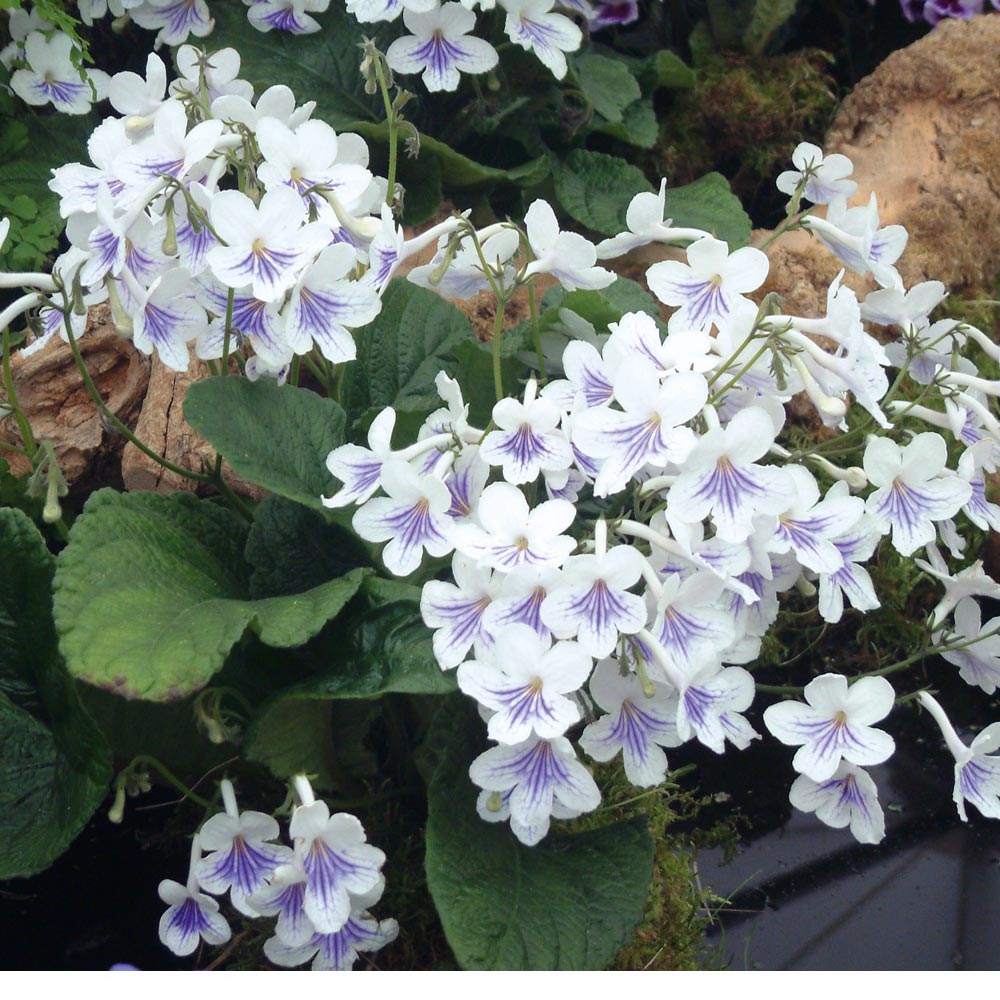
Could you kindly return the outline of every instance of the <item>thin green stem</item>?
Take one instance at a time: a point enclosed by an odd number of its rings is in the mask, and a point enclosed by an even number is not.
[[[11,348],[9,330],[5,328],[2,332],[2,362],[4,387],[8,405],[12,411],[22,439],[27,457],[32,460],[37,450],[37,444],[34,438],[29,422],[24,414],[19,402],[13,379],[10,363],[10,354]]]
[[[133,772],[139,765],[148,765],[157,771],[162,777],[185,797],[189,799],[206,810],[215,811],[215,804],[196,794],[155,757],[148,755],[139,755],[133,759],[121,773],[123,775]]]
[[[531,326],[534,345],[539,365],[539,373],[543,381],[548,379],[543,354],[538,312],[536,302],[534,283],[533,281],[528,284],[528,296],[531,320]]]
[[[497,403],[505,397],[502,378],[501,355],[502,331],[502,324],[507,302],[503,299],[498,299],[494,322],[492,348],[494,386]]]
[[[379,87],[385,108],[388,128],[389,160],[388,167],[386,205],[392,206],[394,200],[398,153],[398,128],[397,113],[394,109],[390,95],[381,54],[377,54],[374,59],[374,66]]]

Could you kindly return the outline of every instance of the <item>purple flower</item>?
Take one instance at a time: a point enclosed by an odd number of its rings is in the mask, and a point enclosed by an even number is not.
[[[591,33],[615,25],[627,25],[635,22],[639,18],[638,0],[609,0],[603,3],[599,0],[593,13],[588,20]]]

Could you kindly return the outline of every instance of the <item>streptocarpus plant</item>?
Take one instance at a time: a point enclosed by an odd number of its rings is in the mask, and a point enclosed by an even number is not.
[[[665,188],[633,198],[624,231],[598,244],[563,228],[550,205],[536,199],[520,225],[453,216],[414,236],[401,230],[392,212],[394,182],[371,174],[365,142],[313,119],[285,87],[256,94],[238,79],[234,56],[181,51],[193,75],[164,98],[156,56],[141,77],[111,79],[121,117],[105,120],[92,139],[93,165],[67,164],[54,175],[71,245],[48,274],[3,275],[3,287],[26,289],[3,314],[6,405],[49,493],[48,517],[68,538],[55,578],[55,623],[71,674],[127,696],[167,702],[208,685],[246,632],[287,657],[293,704],[319,689],[356,698],[457,688],[476,701],[490,745],[462,768],[478,789],[477,812],[509,848],[544,866],[550,828],[601,808],[601,792],[587,762],[617,762],[634,785],[653,789],[669,778],[668,751],[690,742],[718,754],[762,738],[748,715],[775,694],[802,695],[764,708],[763,727],[794,751],[790,802],[868,843],[882,839],[885,825],[871,774],[895,749],[882,721],[918,692],[956,758],[956,804],[999,811],[991,729],[966,746],[938,703],[903,671],[939,652],[987,694],[998,686],[993,622],[983,632],[974,599],[1000,590],[965,553],[975,530],[1000,525],[985,486],[1000,449],[1000,427],[988,403],[1000,390],[991,370],[1000,348],[968,324],[930,318],[946,291],[933,280],[905,290],[895,266],[907,239],[900,226],[880,227],[876,201],[848,208],[850,163],[803,144],[778,184],[791,198],[782,231],[805,227],[845,264],[882,286],[861,300],[837,276],[822,317],[787,315],[772,295],[754,300],[770,269],[767,246],[732,248],[709,232],[664,219]],[[66,532],[52,455],[36,442],[9,375],[10,325],[24,312],[38,314],[31,353],[58,335],[70,344],[94,401],[113,422],[78,353],[86,305],[107,300],[119,332],[178,372],[188,368],[191,348],[219,374],[191,387],[185,413],[220,451],[212,470],[173,470],[219,490],[231,508],[189,498],[98,495]],[[212,895],[227,892],[239,912],[280,918],[264,954],[279,964],[349,965],[358,951],[388,942],[396,928],[365,915],[378,896],[382,856],[347,813],[328,816],[297,769],[290,847],[276,844],[274,821],[237,810],[230,785],[221,785],[225,811],[199,827],[187,886],[164,882],[162,939],[179,954],[229,933]],[[815,614],[833,624],[849,613],[877,614],[881,598],[866,567],[880,548],[919,567],[945,594],[926,619],[920,652],[864,670],[823,672],[801,687],[758,682],[756,661],[790,591],[816,601]],[[288,503],[338,516],[357,548],[381,546],[382,580],[359,554],[348,573],[297,567],[295,590],[259,549],[276,505],[248,506],[222,477],[222,458]],[[497,306],[491,346],[425,328],[422,340],[400,338],[399,289],[421,285],[423,310],[488,291]],[[613,309],[615,276],[603,263],[653,241],[683,250],[647,269],[647,293],[625,289],[635,306]],[[352,677],[299,669],[345,606],[363,620],[335,651],[358,669]],[[421,610],[420,636],[439,665],[424,675],[386,642],[408,602]],[[785,406],[803,392],[829,434],[794,441]],[[200,707],[221,740],[229,738],[221,684]],[[520,331],[504,330],[505,311],[523,289],[531,316]],[[459,941],[446,884],[430,879],[448,934]],[[273,703],[251,703],[236,683],[235,697],[258,731]],[[450,821],[432,807],[428,872]],[[114,813],[142,783],[131,765],[120,775]],[[370,77],[385,91],[384,56],[367,50]],[[395,278],[403,262],[435,246],[432,259]],[[635,834],[620,824],[597,831],[610,843]],[[107,628],[112,596],[130,612]],[[802,199],[829,203],[825,217],[801,209]],[[457,783],[450,812],[473,808]],[[208,74],[222,62],[231,70],[215,90]],[[456,773],[446,757],[430,785]],[[396,378],[389,403],[377,378]],[[319,393],[297,386],[307,368]],[[871,330],[898,329],[884,344]],[[552,284],[538,307],[538,282]]]

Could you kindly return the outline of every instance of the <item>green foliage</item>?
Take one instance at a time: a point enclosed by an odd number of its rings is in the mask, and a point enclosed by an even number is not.
[[[267,378],[253,383],[238,374],[201,380],[189,388],[184,399],[184,416],[191,427],[219,450],[238,475],[272,492],[317,509],[322,509],[321,496],[334,492],[334,481],[324,465],[327,454],[343,442],[345,417],[338,404],[308,390],[288,385],[282,386]]]
[[[51,588],[55,563],[38,531],[23,512],[0,507],[0,550],[3,554],[3,571],[0,575],[0,879],[30,875],[47,867],[71,842],[106,795],[111,775],[111,759],[105,742],[80,703],[59,654],[52,616]]]
[[[351,531],[339,524],[326,522],[319,514],[300,504],[276,495],[268,496],[256,509],[246,544],[245,559],[254,568],[249,583],[250,594],[254,599],[301,593],[347,573],[350,569],[371,564],[367,546]]]
[[[588,228],[606,235],[615,235],[625,230],[625,213],[629,202],[634,195],[643,191],[651,191],[652,187],[640,170],[619,157],[580,149],[572,152],[557,164],[554,175],[556,193],[563,208],[576,220]]]
[[[733,249],[746,245],[751,233],[751,221],[740,201],[732,192],[728,182],[720,173],[710,173],[683,187],[667,189],[665,199],[665,217],[673,220],[675,226],[700,228],[727,242]]]
[[[743,43],[748,52],[754,55],[761,55],[775,34],[794,14],[798,5],[798,0],[754,0],[751,18],[743,37]]]
[[[454,674],[441,671],[433,652],[431,633],[424,624],[420,612],[420,588],[397,581],[370,578],[362,585],[360,594],[340,623],[336,623],[301,652],[302,659],[315,671],[313,677],[283,692],[288,697],[312,699],[367,699],[389,693],[446,695],[456,689]]]
[[[250,80],[258,94],[268,87],[281,84],[291,88],[298,101],[316,100],[316,115],[338,130],[345,130],[358,121],[378,122],[385,112],[379,95],[366,94],[360,68],[362,56],[360,45],[365,35],[373,36],[384,50],[389,38],[382,26],[363,25],[335,3],[328,12],[311,15],[320,23],[320,31],[300,36],[279,31],[261,33],[248,22],[243,4],[229,2],[215,5],[211,11],[216,22],[211,38],[212,49],[233,46],[242,56],[241,78]]]
[[[574,60],[574,75],[583,94],[594,110],[608,122],[615,123],[622,122],[626,108],[642,96],[638,82],[623,62],[603,55],[585,55]]]
[[[439,370],[453,370],[453,350],[461,341],[473,338],[470,322],[456,307],[435,293],[402,279],[394,279],[383,296],[381,313],[371,323],[354,332],[358,358],[348,368],[342,387],[341,399],[352,426],[365,426],[386,406],[393,406],[398,413],[427,414],[442,404],[433,383]]]
[[[5,119],[0,127],[0,215],[10,218],[11,229],[0,257],[0,269],[17,271],[41,269],[47,255],[56,249],[63,224],[59,211],[59,199],[48,187],[52,169],[69,162],[87,160],[86,139],[97,122],[94,116],[47,115],[43,117],[18,109],[15,100],[8,95],[0,95],[0,115]],[[22,118],[14,118],[15,110],[21,110]]]
[[[242,559],[246,531],[225,509],[187,495],[123,494],[106,489],[93,496],[74,525],[55,578],[55,617],[66,661],[73,676],[127,696],[165,702],[199,689],[220,669],[230,649],[250,627],[266,645],[287,648],[304,644],[334,618],[359,588],[367,570],[359,569],[299,594],[256,600],[249,599],[249,569]]]
[[[652,870],[654,844],[641,817],[601,828],[574,834],[551,833],[538,846],[528,848],[519,843],[504,824],[484,824],[475,810],[477,790],[468,777],[469,762],[482,747],[482,725],[475,713],[467,708],[437,721],[436,741],[447,749],[430,785],[425,865],[429,887],[450,944],[462,968],[488,970],[599,970],[607,967],[641,920]]]

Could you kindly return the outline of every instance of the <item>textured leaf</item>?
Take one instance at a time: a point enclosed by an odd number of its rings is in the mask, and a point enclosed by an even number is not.
[[[320,23],[320,31],[303,36],[280,31],[260,32],[248,22],[244,4],[230,2],[213,5],[212,12],[216,23],[211,38],[211,48],[235,47],[242,57],[240,77],[253,83],[258,94],[269,86],[282,84],[291,88],[300,104],[313,99],[318,103],[314,117],[323,119],[339,131],[347,128],[355,121],[377,121],[384,113],[381,96],[366,94],[360,68],[362,53],[359,45],[366,34],[377,40],[384,52],[389,36],[396,33],[375,25],[363,25],[336,4],[324,13],[311,15]]]
[[[384,295],[381,314],[371,323],[355,331],[358,358],[349,366],[342,388],[342,402],[354,424],[367,413],[373,415],[388,405],[399,411],[428,412],[442,405],[433,381],[440,370],[453,370],[452,350],[460,341],[474,337],[469,321],[457,308],[435,293],[402,279],[393,279]]]
[[[4,507],[0,511],[0,552],[4,563],[0,578],[0,879],[30,875],[48,866],[72,841],[106,795],[111,776],[110,754],[103,738],[81,706],[71,680],[60,660],[52,617],[52,580],[55,564],[36,528],[22,512]]]
[[[337,485],[324,464],[328,453],[343,443],[345,416],[337,403],[308,390],[263,379],[253,383],[239,374],[205,379],[192,385],[184,397],[184,416],[192,428],[212,444],[229,462],[238,475],[270,491],[317,509],[322,509],[321,496],[333,493]]]
[[[367,548],[353,532],[340,525],[324,521],[320,515],[300,504],[278,496],[269,496],[257,507],[247,540],[245,556],[254,569],[249,583],[250,595],[254,599],[300,593],[340,576],[359,566],[371,565]]]
[[[675,226],[705,229],[734,248],[746,245],[751,234],[751,221],[738,198],[732,193],[728,181],[720,174],[712,172],[689,184],[665,191],[665,218],[672,219]]]
[[[284,648],[298,646],[312,638],[353,597],[367,571],[359,569],[300,594],[249,601],[249,569],[243,561],[244,529],[225,509],[187,495],[121,494],[108,490],[94,494],[71,530],[70,543],[60,556],[55,582],[55,618],[67,664],[72,675],[123,695],[157,701],[174,700],[202,687],[222,665],[230,649],[250,626],[265,644]]]
[[[432,741],[446,746],[444,757],[430,784],[425,865],[428,885],[449,943],[463,968],[481,970],[599,970],[607,967],[641,920],[652,872],[654,844],[642,817],[574,835],[551,833],[536,847],[522,846],[504,824],[489,824],[480,819],[475,807],[478,790],[467,777],[470,762],[484,747],[483,724],[473,711],[438,715]]]
[[[605,134],[643,149],[650,149],[655,146],[659,133],[659,128],[652,100],[641,99],[629,105],[624,111],[620,122],[599,122],[592,124],[591,130]]]
[[[748,51],[755,55],[763,53],[769,42],[777,31],[792,17],[798,5],[798,0],[755,0],[750,22],[744,35],[744,44]]]
[[[625,64],[617,59],[599,55],[586,55],[576,59],[574,65],[581,91],[593,108],[609,122],[616,123],[622,121],[625,108],[641,97],[641,91],[638,83]]]
[[[653,190],[641,171],[621,158],[579,148],[557,163],[554,175],[556,193],[560,203],[571,216],[588,228],[607,235],[615,235],[625,230],[625,213],[630,200],[639,192]]]
[[[302,651],[304,658],[320,667],[315,678],[288,689],[285,694],[292,697],[350,699],[376,697],[386,693],[447,694],[457,689],[453,674],[443,672],[434,657],[430,630],[423,623],[419,608],[420,588],[399,582],[371,578],[364,585],[361,597],[352,607],[352,613]]]

